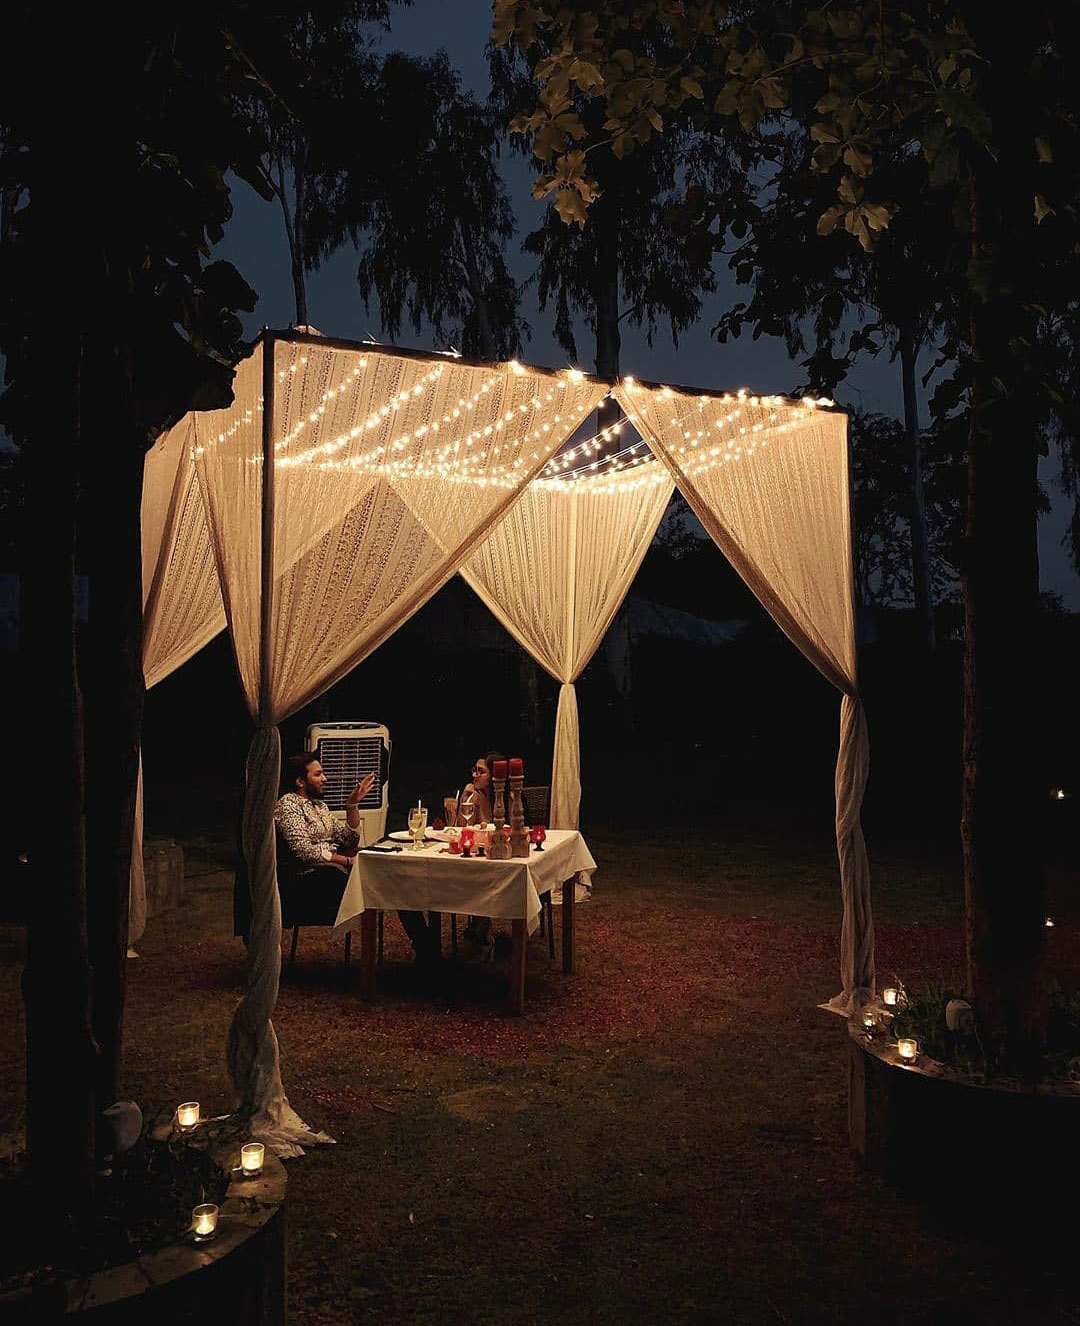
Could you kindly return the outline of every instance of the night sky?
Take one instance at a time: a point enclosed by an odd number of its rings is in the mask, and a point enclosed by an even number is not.
[[[662,329],[650,349],[641,330],[623,323],[622,371],[642,378],[722,389],[745,387],[759,393],[788,392],[802,379],[801,371],[789,358],[782,342],[773,338],[751,339],[748,335],[722,346],[710,338],[708,329],[716,321],[734,284],[719,267],[720,291],[706,303],[700,324],[682,336],[677,350]],[[261,296],[254,314],[246,319],[247,332],[253,336],[262,326],[285,327],[294,319],[286,240],[279,205],[265,203],[240,182],[234,190],[235,216],[218,254],[232,260]],[[394,14],[392,31],[380,42],[384,49],[428,55],[443,47],[468,87],[485,97],[489,80],[484,51],[491,23],[488,0],[414,0],[412,7]],[[384,340],[376,307],[366,313],[355,287],[355,251],[344,248],[309,278],[309,320],[326,335]],[[1040,522],[1040,559],[1043,587],[1060,593],[1069,609],[1080,612],[1080,582],[1060,542],[1069,518],[1069,505],[1054,485],[1058,462],[1053,456],[1041,464],[1041,476],[1054,504],[1052,513]],[[900,412],[899,367],[883,356],[860,367],[837,394],[841,404],[898,416]],[[524,297],[524,312],[533,332],[522,359],[539,364],[561,366],[567,358],[553,337],[553,312],[539,313],[532,289]],[[519,155],[504,157],[504,170],[522,238],[533,229],[545,205],[530,198],[531,165]],[[535,259],[519,252],[519,241],[512,241],[507,255],[513,273],[524,282]],[[591,340],[584,328],[578,340],[582,368],[591,369]],[[437,349],[429,336],[402,332],[402,342]]]

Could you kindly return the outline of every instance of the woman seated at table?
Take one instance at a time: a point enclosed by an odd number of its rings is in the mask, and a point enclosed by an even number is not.
[[[476,760],[472,769],[472,778],[462,791],[457,804],[457,825],[464,825],[466,820],[475,825],[488,824],[492,819],[492,773],[495,761],[505,759],[498,751],[490,751]]]
[[[505,759],[499,751],[489,751],[475,761],[472,771],[472,778],[460,795],[457,808],[457,825],[483,825],[492,821],[492,772],[496,761]],[[463,935],[463,949],[467,957],[484,962],[494,957],[494,938],[492,934],[492,918],[469,916]]]

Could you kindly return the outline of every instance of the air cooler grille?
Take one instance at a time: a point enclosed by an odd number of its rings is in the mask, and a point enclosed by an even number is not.
[[[376,776],[372,788],[360,803],[361,810],[378,810],[382,807],[383,789],[382,757],[383,753],[383,740],[381,736],[329,736],[319,738],[316,750],[317,756],[327,777],[323,797],[331,811],[343,810],[350,794],[362,778],[373,771]]]

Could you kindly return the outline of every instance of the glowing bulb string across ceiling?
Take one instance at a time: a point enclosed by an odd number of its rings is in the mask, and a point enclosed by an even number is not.
[[[519,487],[532,462],[540,459],[548,434],[577,427],[592,410],[581,404],[563,410],[568,386],[582,384],[590,376],[577,369],[531,369],[512,361],[499,365],[467,362],[461,355],[433,357],[422,352],[338,342],[306,333],[290,333],[278,339],[294,342],[294,361],[276,372],[277,383],[293,383],[309,371],[306,348],[350,351],[357,356],[310,404],[292,413],[286,431],[274,442],[275,467],[349,470],[392,478],[432,478],[490,486]],[[652,426],[663,423],[666,445],[687,476],[750,456],[771,439],[803,427],[813,409],[834,404],[825,398],[793,400],[779,396],[756,396],[744,390],[716,395],[638,382],[629,375],[613,386],[631,412],[591,436],[550,456],[532,482],[550,486],[613,481],[613,475],[633,471],[620,481],[638,487],[654,458],[644,440],[604,455],[605,445],[616,440],[633,416],[632,397],[646,392],[654,410]],[[385,355],[415,365],[404,386],[379,402],[361,391],[366,372]],[[223,443],[240,429],[256,430],[259,407],[232,419],[216,440]],[[472,389],[457,397],[448,374],[460,366],[472,368]],[[506,382],[529,375],[528,398],[509,397]],[[658,418],[661,402],[676,402],[676,411],[669,419]],[[346,423],[323,441],[319,429],[333,426],[334,420]],[[372,445],[354,452],[354,444],[373,433]],[[310,446],[296,446],[310,433]],[[261,455],[251,455],[251,462],[261,464]]]

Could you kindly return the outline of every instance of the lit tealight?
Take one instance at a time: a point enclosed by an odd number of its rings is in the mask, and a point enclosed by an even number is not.
[[[192,1213],[192,1228],[195,1242],[203,1242],[212,1239],[216,1233],[219,1210],[217,1205],[210,1203],[194,1206]]]
[[[1052,916],[1047,916],[1044,921],[1045,927],[1049,928],[1053,928],[1056,924]]]
[[[912,1038],[899,1038],[897,1042],[897,1052],[900,1059],[906,1063],[913,1063],[917,1060],[918,1054],[918,1043],[916,1039]]]
[[[261,1174],[264,1161],[264,1144],[256,1142],[249,1142],[241,1147],[241,1167],[244,1177],[256,1177]]]
[[[864,1034],[868,1040],[873,1038],[877,1030],[877,1018],[872,1010],[867,1009],[862,1012],[861,1018],[861,1022]]]
[[[1063,801],[1066,797],[1066,793],[1064,789],[1060,788],[1053,789],[1052,798],[1058,801]]]
[[[882,992],[882,1002],[886,1007],[895,1009],[899,1004],[899,992],[897,988],[893,987],[885,987]]]
[[[179,1128],[186,1131],[196,1127],[200,1118],[200,1106],[198,1102],[192,1101],[180,1104],[177,1108],[177,1123]]]

